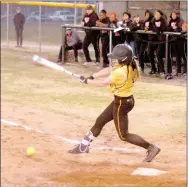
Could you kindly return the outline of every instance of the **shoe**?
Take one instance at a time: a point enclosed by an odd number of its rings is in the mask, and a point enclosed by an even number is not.
[[[156,71],[151,70],[149,73],[150,75],[155,74],[156,74]]]
[[[59,59],[55,62],[60,65],[63,64],[61,59]]]
[[[103,68],[109,67],[109,64],[103,64]]]
[[[165,78],[165,74],[163,73],[158,73],[157,72],[156,77],[162,78]]]
[[[75,62],[79,63],[78,62],[78,59],[76,57]]]
[[[184,72],[181,78],[185,79],[186,81],[187,78],[187,74],[185,73]]]
[[[86,66],[91,64],[93,62],[86,62],[82,65]]]
[[[147,155],[145,159],[144,158],[144,162],[151,162],[161,150],[160,148],[154,145],[150,145],[148,148]]]
[[[76,146],[74,149],[68,151],[68,153],[73,154],[87,153],[89,153],[89,146],[85,145],[81,143],[77,145]]]
[[[167,80],[173,79],[173,77],[170,73],[166,75],[165,78]]]

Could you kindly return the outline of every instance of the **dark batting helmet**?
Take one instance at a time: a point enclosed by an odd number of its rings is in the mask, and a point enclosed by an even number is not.
[[[128,64],[132,62],[133,56],[133,52],[131,46],[127,44],[119,44],[115,46],[112,52],[113,53],[108,54],[108,56],[111,60],[112,59],[118,60],[118,62],[124,64]]]

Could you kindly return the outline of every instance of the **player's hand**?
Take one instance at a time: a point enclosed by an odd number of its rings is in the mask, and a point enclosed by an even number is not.
[[[83,83],[87,84],[87,78],[86,78],[83,76],[80,77],[80,82]]]

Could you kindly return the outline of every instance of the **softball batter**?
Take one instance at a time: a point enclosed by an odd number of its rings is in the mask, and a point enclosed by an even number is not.
[[[90,130],[85,136],[81,143],[77,145],[74,149],[68,152],[74,154],[85,153],[89,153],[89,146],[93,139],[99,135],[104,125],[114,119],[115,126],[119,136],[121,140],[125,141],[138,146],[145,148],[147,151],[147,155],[144,161],[147,162],[151,162],[156,155],[160,152],[160,148],[148,142],[141,137],[135,134],[129,133],[128,128],[128,113],[133,109],[135,101],[134,102],[133,91],[134,83],[140,76],[137,64],[133,58],[133,54],[132,50],[130,46],[126,44],[119,44],[113,49],[112,53],[107,55],[109,58],[117,61],[112,69],[112,67],[105,68],[97,73],[96,73],[91,76],[87,78],[83,77],[80,78],[80,82],[96,86],[105,86],[110,85],[111,90],[114,95],[114,99],[111,103],[102,113],[97,119],[94,125]],[[100,77],[104,77],[108,76],[104,81],[96,80],[95,79]]]

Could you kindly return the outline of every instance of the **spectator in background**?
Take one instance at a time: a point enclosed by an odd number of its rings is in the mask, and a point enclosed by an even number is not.
[[[118,28],[118,20],[116,14],[117,13],[112,13],[109,15],[110,23],[109,27],[114,28]],[[116,32],[114,33],[113,31],[112,36],[112,43],[113,47],[114,47],[119,44],[121,43],[121,39],[120,32]]]
[[[65,42],[65,48],[64,52],[65,51],[64,55],[65,59],[64,57],[65,62],[67,60],[66,57],[68,55],[66,55],[69,50],[74,50],[75,63],[76,62],[78,62],[78,50],[81,49],[82,49],[82,42],[79,37],[76,31],[72,31],[71,28],[67,28]],[[62,47],[61,45],[60,51],[58,57],[57,63],[61,63],[62,61]]]
[[[15,28],[16,33],[16,37],[17,43],[16,47],[22,47],[23,41],[23,33],[25,20],[25,16],[21,13],[21,9],[22,8],[18,7],[17,6],[16,13],[13,20]]]
[[[169,36],[170,44],[169,42],[169,47],[168,65],[168,69],[166,79],[172,79],[172,62],[170,54],[171,54],[171,48],[174,51],[176,59],[177,69],[177,76],[180,77],[181,75],[181,61],[180,54],[184,47],[180,45],[179,44],[179,36],[171,35],[173,36]],[[170,18],[171,18],[168,25],[168,31],[173,32],[181,32],[182,28],[182,26],[183,20],[181,20],[179,12],[175,10],[171,13]]]
[[[102,50],[103,62],[103,66],[104,68],[109,66],[109,62],[107,54],[109,53],[109,35],[107,30],[101,30],[100,33],[101,40],[102,46]],[[109,27],[110,21],[106,14],[106,11],[105,10],[101,10],[99,14],[99,19],[96,23],[96,26],[103,27]]]
[[[164,14],[161,10],[157,10],[155,14],[155,18],[154,18],[152,27],[152,31],[157,33],[157,35],[152,35],[152,41],[157,42],[156,44],[152,43],[150,43],[149,48],[149,56],[152,68],[150,74],[156,73],[156,68],[154,58],[154,51],[157,50],[157,51],[158,71],[156,75],[156,76],[160,77],[164,77],[165,70],[164,69],[164,64],[163,59],[165,56],[165,36],[161,33],[167,30],[167,21]]]
[[[144,56],[145,58],[145,54],[148,44],[148,42],[146,42],[151,40],[151,35],[149,34],[143,34],[141,35],[142,39],[142,40],[139,53],[139,61],[141,69],[141,72],[144,73],[144,64],[145,60]],[[152,24],[154,23],[152,23],[154,15],[153,17],[153,13],[148,10],[146,10],[145,13],[145,19],[142,26],[142,30],[149,31],[153,30],[152,29]]]
[[[178,40],[178,48],[180,48],[183,50],[180,50],[180,59],[183,59],[183,73],[182,78],[188,79],[187,78],[187,22],[184,22],[182,25],[182,35]]]
[[[141,30],[143,27],[143,21],[141,20],[140,19],[139,15],[138,15],[134,17],[134,19],[133,23],[131,27],[131,30],[134,31]],[[134,34],[133,35],[135,43],[135,50],[136,48],[135,53],[138,58],[139,51],[140,53],[140,48],[142,41],[141,41],[142,39],[141,34],[136,33]]]
[[[133,56],[135,56],[135,45],[133,35],[132,33],[128,33],[127,31],[131,31],[132,21],[130,18],[131,18],[131,14],[127,12],[124,12],[123,15],[123,21],[119,21],[118,24],[120,26],[126,29],[123,31],[121,31],[121,35],[122,43],[124,43],[124,42],[129,44],[132,48],[133,52]]]
[[[91,60],[88,48],[91,43],[92,43],[93,46],[95,51],[96,65],[99,64],[100,59],[99,46],[99,31],[94,30],[90,30],[86,29],[86,31],[85,29],[86,35],[83,42],[83,50],[85,55],[86,61],[83,65],[88,65],[92,63],[92,60]],[[86,14],[84,16],[83,21],[83,25],[88,27],[92,27],[96,26],[96,21],[99,20],[98,16],[95,12],[92,6],[90,5],[88,5],[86,9]]]

